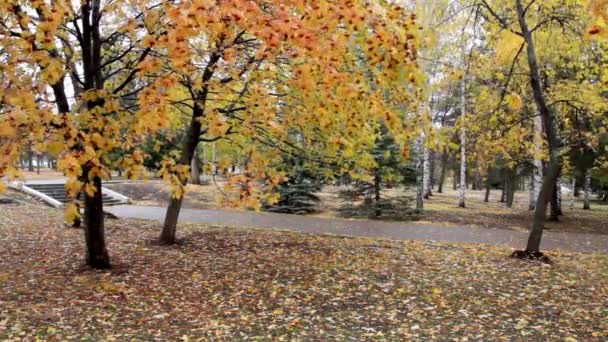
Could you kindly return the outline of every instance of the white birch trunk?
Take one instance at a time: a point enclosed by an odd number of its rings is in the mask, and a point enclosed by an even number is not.
[[[575,203],[575,196],[574,196],[576,185],[576,179],[574,175],[572,177],[571,189],[570,196],[570,202],[569,206],[571,210],[574,209]]]
[[[422,149],[423,149],[423,138],[422,134],[416,139],[415,146],[416,170],[417,170],[416,183],[417,187],[416,196],[416,209],[422,210],[424,206],[423,201],[423,174],[424,170],[423,169],[423,165],[424,161]]]
[[[543,164],[540,158],[542,154],[542,133],[543,129],[542,124],[542,119],[540,115],[536,115],[534,119],[534,168],[533,172],[534,182],[534,198],[532,199],[533,203],[531,206],[533,210],[536,205],[536,201],[539,196],[542,185],[543,171]]]
[[[430,152],[428,148],[423,145],[422,147],[423,149],[423,191],[424,199],[428,199],[431,195],[432,190],[431,189],[431,183],[430,160]]]
[[[537,196],[536,192],[535,181],[535,177],[534,173],[530,176],[528,185],[529,195],[529,210],[534,210],[535,208],[536,196]]]
[[[591,174],[590,170],[587,170],[585,174],[584,193],[584,204],[583,209],[588,210],[590,209],[590,195],[591,189],[590,191],[591,185]]]

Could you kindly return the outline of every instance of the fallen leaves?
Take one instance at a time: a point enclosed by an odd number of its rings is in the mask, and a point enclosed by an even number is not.
[[[107,272],[92,271],[84,267],[78,257],[83,254],[82,231],[63,226],[61,211],[36,204],[1,205],[0,231],[0,340],[210,340],[433,340],[449,338],[455,340],[556,340],[603,341],[608,334],[608,255],[551,252],[555,265],[547,266],[510,259],[506,248],[426,242],[408,242],[315,236],[292,233],[189,225],[183,226],[185,239],[177,246],[165,247],[154,244],[160,226],[155,221],[115,220],[107,222],[109,248],[115,270]]]

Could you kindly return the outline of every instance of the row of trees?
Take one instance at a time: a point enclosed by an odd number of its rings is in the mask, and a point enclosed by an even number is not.
[[[561,213],[560,185],[565,181],[582,185],[589,191],[592,177],[595,188],[601,192],[605,184],[604,174],[607,167],[606,130],[608,122],[606,94],[605,20],[607,3],[600,1],[506,1],[473,0],[452,2],[430,2],[420,8],[424,13],[442,13],[431,25],[435,27],[431,47],[424,56],[428,66],[431,113],[439,138],[425,144],[420,156],[425,175],[419,184],[419,207],[431,193],[429,174],[431,161],[439,162],[444,175],[448,161],[457,161],[460,187],[459,206],[465,207],[467,174],[477,188],[483,179],[488,192],[498,175],[505,191],[505,202],[512,205],[514,185],[518,177],[530,178],[530,209],[535,211],[533,225],[526,252],[517,254],[525,257],[538,256],[547,206],[551,207],[550,219],[556,219]],[[443,176],[439,176],[439,188],[443,186]]]
[[[87,264],[97,269],[111,266],[106,248],[101,183],[110,177],[111,167],[117,164],[129,179],[145,176],[143,145],[152,144],[154,150],[168,149],[157,174],[171,185],[173,192],[160,239],[165,243],[175,243],[176,225],[190,167],[198,145],[213,141],[227,140],[245,161],[239,174],[229,174],[225,204],[259,208],[261,202],[277,202],[277,195],[271,191],[289,174],[277,167],[285,156],[295,156],[305,162],[352,170],[372,168],[375,160],[367,148],[374,145],[383,124],[397,142],[402,155],[408,155],[409,141],[420,129],[416,107],[422,76],[417,66],[419,31],[416,16],[400,7],[362,1],[309,2],[298,0],[276,2],[235,0],[223,1],[146,1],[60,0],[54,2],[11,0],[0,3],[0,140],[0,176],[18,177],[17,163],[27,141],[33,143],[36,151],[46,151],[58,157],[57,167],[69,177],[65,188],[73,198],[84,191],[84,215]],[[226,170],[234,163],[226,153],[217,162],[217,169]],[[70,221],[80,216],[75,203],[66,207],[66,218]],[[167,148],[170,141],[177,148]]]
[[[291,0],[273,2],[236,0],[156,1],[59,0],[51,2],[11,0],[0,3],[0,140],[0,177],[17,178],[19,156],[31,142],[35,150],[57,156],[57,167],[69,177],[66,189],[75,198],[82,191],[88,264],[99,269],[110,266],[106,250],[101,185],[115,165],[130,178],[142,178],[151,164],[173,189],[160,239],[165,243],[175,243],[177,222],[186,184],[193,170],[200,146],[212,142],[228,144],[230,150],[215,160],[215,168],[228,177],[224,204],[258,209],[264,204],[290,207],[284,192],[274,190],[287,182],[303,182],[311,176],[329,178],[339,176],[357,181],[376,204],[375,213],[379,216],[381,184],[410,182],[416,174],[418,209],[432,193],[432,164],[439,164],[443,175],[449,160],[457,161],[460,187],[459,206],[465,208],[467,173],[491,183],[493,170],[501,169],[508,189],[513,189],[519,171],[529,168],[533,176],[531,206],[536,212],[525,256],[538,256],[548,202],[557,211],[560,177],[605,174],[606,167],[605,42],[591,38],[605,35],[605,2],[592,0],[590,7],[579,1],[491,0],[431,1],[406,3],[404,8],[379,2],[344,0],[334,2]],[[65,208],[68,221],[80,216],[75,204]],[[153,162],[148,149],[164,156]],[[505,202],[512,202],[512,191],[506,191]],[[294,197],[306,200],[301,190]]]

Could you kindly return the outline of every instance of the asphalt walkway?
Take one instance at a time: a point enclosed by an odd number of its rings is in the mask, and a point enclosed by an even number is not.
[[[376,221],[368,220],[312,217],[293,215],[269,213],[259,213],[247,211],[182,209],[180,213],[179,222],[186,223],[199,223],[211,225],[247,227],[252,228],[291,230],[308,233],[398,239],[407,240],[428,240],[464,243],[478,243],[498,245],[521,249],[525,247],[528,236],[527,232],[502,229],[494,229],[460,226],[444,226],[424,223]],[[608,235],[603,235],[555,232],[545,231],[543,238],[541,248],[547,250],[561,250],[583,252],[593,252],[608,253]],[[166,207],[124,205],[106,207],[105,210],[121,218],[130,218],[149,219],[163,221],[166,211]]]

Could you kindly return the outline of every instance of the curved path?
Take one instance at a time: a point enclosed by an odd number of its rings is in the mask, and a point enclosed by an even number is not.
[[[478,243],[499,245],[522,249],[527,241],[528,233],[514,230],[481,228],[462,226],[443,226],[439,225],[405,222],[394,222],[348,219],[311,217],[294,215],[228,210],[206,210],[182,209],[180,213],[179,222],[188,223],[200,223],[213,225],[271,229],[292,230],[308,233],[413,240],[429,240],[465,243]],[[553,249],[583,252],[593,252],[608,253],[608,235],[603,235],[572,233],[562,233],[546,231],[543,236],[542,248],[549,250]],[[121,218],[130,218],[149,219],[163,221],[166,210],[164,207],[123,205],[105,207],[105,210]]]

